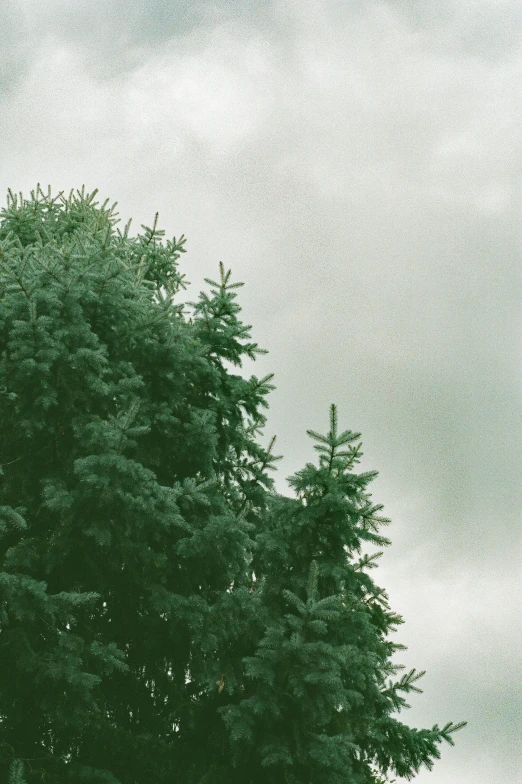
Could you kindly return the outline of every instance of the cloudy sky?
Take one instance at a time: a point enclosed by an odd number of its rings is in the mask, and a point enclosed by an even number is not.
[[[391,607],[406,619],[395,638],[409,647],[397,660],[428,673],[401,719],[418,727],[469,720],[432,771],[417,776],[419,784],[511,784],[522,779],[521,598],[522,291],[521,287],[522,125],[522,4],[517,0],[165,0],[3,0],[0,30],[0,203],[5,207],[8,187],[28,197],[38,183],[54,192],[99,188],[99,200],[117,201],[122,227],[132,217],[131,236],[153,222],[155,211],[167,236],[188,236],[182,267],[191,283],[186,299],[196,299],[205,277],[216,277],[220,259],[245,286],[239,293],[245,322],[253,325],[253,338],[271,353],[244,369],[259,376],[276,373],[264,441],[277,434],[278,491],[289,493],[285,478],[316,457],[305,429],[327,430],[329,403],[337,403],[341,427],[363,432],[363,470],[378,469],[372,495],[393,522],[384,532],[394,541],[372,577],[389,592]]]

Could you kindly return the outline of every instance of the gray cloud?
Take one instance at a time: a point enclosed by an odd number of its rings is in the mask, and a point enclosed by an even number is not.
[[[41,0],[29,3],[22,0],[9,0],[4,37],[10,40],[25,41],[26,47],[23,53],[28,57],[29,47],[34,57],[40,47],[50,41],[54,46],[71,48],[81,60],[86,71],[99,80],[113,79],[142,65],[156,49],[167,43],[184,48],[193,35],[198,39],[220,25],[230,24],[240,28],[245,25],[255,25],[261,30],[270,31],[270,25],[267,19],[272,3],[268,0],[260,4],[251,0],[229,0],[225,3],[216,3],[211,0],[198,0],[189,3],[182,0],[168,0],[151,3],[147,0],[139,0],[130,4],[121,0],[77,0],[73,3],[63,0]],[[11,45],[4,56],[7,63],[14,51]],[[8,35],[10,29],[17,31],[19,35]]]
[[[0,28],[0,105],[14,94],[16,88],[25,78],[31,59],[35,52],[31,50],[31,43],[25,34],[26,27],[24,14],[16,2],[7,1],[2,8],[2,22]]]
[[[386,4],[415,29],[427,32],[438,49],[444,49],[453,54],[459,53],[489,60],[503,60],[520,46],[519,30],[522,25],[522,8],[516,0],[502,0],[496,4],[486,0],[470,3],[453,0],[427,0],[421,4],[411,0],[392,0]]]

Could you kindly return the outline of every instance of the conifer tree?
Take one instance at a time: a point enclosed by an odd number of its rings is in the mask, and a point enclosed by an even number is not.
[[[452,734],[467,722],[417,730],[402,723],[391,714],[408,706],[403,695],[420,690],[415,684],[424,673],[412,670],[396,681],[389,678],[404,668],[391,662],[392,654],[405,647],[386,638],[404,620],[390,610],[385,591],[376,585],[368,573],[382,553],[360,556],[363,544],[387,545],[391,542],[377,531],[390,520],[378,515],[383,505],[374,505],[366,488],[377,472],[354,473],[361,456],[360,433],[338,432],[336,405],[331,405],[328,435],[308,430],[320,455],[318,467],[311,463],[288,480],[297,497],[271,496],[265,529],[257,536],[258,551],[253,563],[257,578],[255,593],[259,613],[265,618],[265,630],[253,655],[245,658],[245,689],[241,699],[220,709],[230,734],[233,766],[240,774],[232,780],[278,784],[375,784],[390,772],[408,779],[441,755],[437,746],[444,740],[453,745]]]
[[[414,670],[395,683],[390,658],[397,648],[385,635],[403,620],[390,611],[384,594],[366,573],[377,557],[360,556],[363,543],[387,544],[377,531],[383,522],[365,489],[373,475],[352,473],[361,453],[357,433],[338,433],[334,406],[327,437],[308,431],[318,442],[319,468],[309,464],[290,481],[295,499],[275,494],[269,472],[278,458],[259,444],[272,376],[244,378],[228,369],[262,353],[242,321],[231,274],[220,262],[218,282],[206,278],[210,293],[202,292],[189,313],[175,299],[187,284],[177,265],[186,239],[164,241],[156,220],[134,239],[116,229],[116,212],[94,201],[96,194],[44,195],[39,188],[28,201],[9,192],[8,205],[0,214],[0,776],[0,783],[29,784],[49,779],[54,784],[280,784],[379,784],[388,772],[409,776],[439,756],[437,745],[464,723],[415,731],[393,718],[420,676]]]
[[[0,779],[5,781],[12,759],[24,760],[29,782],[46,773],[55,782],[163,782],[181,774],[191,749],[190,734],[201,710],[201,695],[221,677],[218,663],[236,637],[248,638],[251,619],[245,577],[252,548],[250,516],[259,514],[274,457],[256,442],[271,377],[245,379],[226,370],[225,361],[239,366],[243,355],[255,358],[260,351],[241,322],[229,273],[220,265],[221,280],[194,305],[193,318],[185,319],[183,306],[172,301],[185,282],[177,267],[185,238],[163,244],[155,223],[135,239],[115,231],[114,208],[97,207],[95,193],[53,197],[38,190],[28,201],[10,194],[0,225],[0,430]],[[224,621],[233,614],[233,628]]]

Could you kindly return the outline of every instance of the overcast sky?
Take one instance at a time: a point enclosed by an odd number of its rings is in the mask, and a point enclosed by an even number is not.
[[[117,201],[122,227],[132,217],[131,236],[152,223],[156,212],[167,237],[188,236],[182,269],[192,283],[184,299],[196,299],[205,277],[216,278],[220,259],[244,285],[238,297],[254,340],[270,354],[245,368],[249,374],[276,373],[264,441],[277,434],[278,490],[290,494],[285,478],[316,457],[306,428],[327,432],[329,403],[337,403],[341,427],[362,432],[364,456],[361,469],[381,472],[370,489],[393,524],[383,531],[394,542],[371,575],[389,593],[391,607],[406,619],[394,638],[409,648],[396,659],[427,673],[402,720],[417,727],[468,720],[469,726],[455,735],[456,748],[442,747],[442,759],[415,779],[420,784],[513,784],[522,780],[521,573],[522,364],[521,212],[522,200],[522,2],[516,0],[225,0],[184,2],[141,0],[3,0],[0,29],[0,204],[5,207],[8,187],[28,197],[38,183],[54,192],[99,188],[99,201]]]

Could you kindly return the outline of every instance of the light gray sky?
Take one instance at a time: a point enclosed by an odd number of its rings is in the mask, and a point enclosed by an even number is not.
[[[5,207],[8,186],[28,197],[39,181],[44,190],[99,189],[99,200],[118,201],[122,228],[132,216],[131,234],[152,223],[156,210],[167,237],[188,236],[182,267],[192,284],[185,299],[196,299],[205,277],[216,278],[220,259],[245,286],[238,292],[245,322],[253,325],[253,338],[270,353],[245,369],[258,375],[276,372],[264,443],[275,433],[280,455],[277,490],[288,493],[285,478],[316,457],[306,428],[327,432],[329,403],[337,403],[341,427],[361,431],[365,455],[361,470],[378,469],[372,495],[393,523],[384,531],[393,541],[372,577],[389,592],[391,607],[406,619],[395,638],[410,648],[396,659],[427,673],[402,720],[417,727],[469,720],[435,767],[414,779],[421,784],[512,784],[522,780],[521,592],[522,296],[521,280],[522,132],[522,5],[519,0],[234,0],[187,2],[138,0],[4,0],[0,30],[0,199]]]

